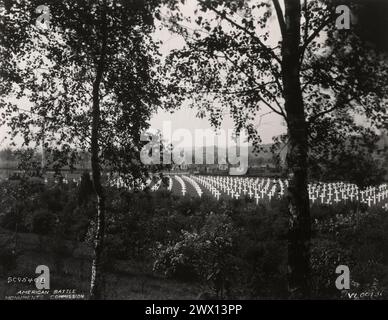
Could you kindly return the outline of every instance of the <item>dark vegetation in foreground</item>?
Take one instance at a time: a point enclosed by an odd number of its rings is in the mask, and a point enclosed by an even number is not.
[[[259,298],[287,298],[287,222],[285,201],[274,200],[270,204],[257,206],[246,199],[220,202],[207,198],[178,197],[166,191],[133,193],[112,188],[107,190],[107,229],[105,254],[105,298],[113,299],[193,299],[201,293],[204,298],[254,299]],[[0,182],[0,275],[4,280],[13,275],[32,274],[38,264],[47,264],[52,271],[52,288],[75,288],[84,292],[88,292],[92,254],[91,248],[95,211],[91,181],[85,174],[80,185],[70,184],[44,185],[41,180],[32,178]],[[355,203],[326,206],[312,206],[313,228],[312,263],[313,273],[313,298],[347,298],[346,292],[337,290],[335,286],[336,275],[335,270],[339,264],[350,266],[351,292],[384,293],[380,298],[387,298],[388,288],[388,213],[382,208],[367,208]],[[15,291],[16,287],[1,281],[0,290],[2,297]]]

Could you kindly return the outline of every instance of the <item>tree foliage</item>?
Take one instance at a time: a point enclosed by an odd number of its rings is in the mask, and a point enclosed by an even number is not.
[[[3,123],[10,127],[12,136],[22,135],[25,145],[44,143],[46,153],[52,153],[58,158],[66,159],[65,165],[77,160],[76,155],[69,156],[81,150],[90,151],[92,114],[91,109],[92,93],[102,41],[101,28],[102,15],[106,15],[107,35],[107,42],[104,54],[106,63],[100,91],[101,101],[101,116],[99,141],[102,165],[112,171],[120,174],[129,181],[146,173],[141,167],[139,151],[144,143],[140,138],[140,133],[149,126],[148,121],[152,113],[160,103],[162,88],[159,81],[157,44],[150,38],[153,31],[153,11],[158,1],[120,1],[108,2],[105,9],[102,1],[89,1],[80,3],[75,1],[50,1],[45,4],[50,10],[50,29],[36,26],[36,21],[39,16],[34,10],[41,4],[34,0],[15,3],[3,10],[1,29],[3,36],[1,46],[3,69],[2,84],[10,87],[2,91],[2,105]],[[31,108],[26,111],[10,101],[9,97],[28,99]]]
[[[171,29],[182,34],[186,44],[182,50],[173,51],[168,60],[170,71],[172,91],[180,96],[185,95],[191,98],[192,106],[204,111],[210,116],[214,125],[219,125],[226,109],[233,116],[237,130],[247,128],[253,142],[260,143],[260,137],[258,132],[257,117],[264,112],[271,112],[287,119],[284,103],[280,56],[282,24],[276,22],[276,8],[271,1],[199,1],[194,21],[183,13],[171,15],[169,22]],[[306,118],[309,126],[309,146],[313,153],[324,153],[324,147],[347,139],[350,134],[369,138],[373,131],[359,124],[360,117],[367,118],[371,128],[387,128],[387,76],[386,57],[372,48],[365,37],[360,36],[360,27],[355,25],[349,30],[338,30],[335,26],[337,1],[305,1],[302,6],[300,56],[300,74]],[[358,12],[360,6],[364,8],[358,1],[346,1],[352,11]],[[282,140],[287,144],[287,136]],[[196,27],[191,27],[195,20]]]

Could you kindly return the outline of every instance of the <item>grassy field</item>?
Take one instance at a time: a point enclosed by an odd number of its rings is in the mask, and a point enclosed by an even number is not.
[[[37,265],[46,265],[50,267],[51,293],[55,290],[71,290],[76,289],[77,293],[84,294],[87,298],[90,282],[91,258],[92,253],[91,248],[84,244],[70,241],[63,242],[66,248],[62,249],[66,253],[59,256],[53,252],[51,244],[55,240],[48,237],[31,234],[21,233],[15,234],[0,228],[0,246],[6,243],[14,249],[15,269],[12,265],[8,270],[0,269],[2,277],[0,284],[0,299],[15,295],[20,290],[37,290],[33,283],[9,283],[9,277],[36,278],[34,272]],[[195,299],[201,291],[200,286],[191,283],[189,284],[165,278],[154,274],[147,263],[136,261],[123,261],[117,260],[112,263],[112,268],[105,274],[105,299],[127,299],[131,300],[154,299]]]

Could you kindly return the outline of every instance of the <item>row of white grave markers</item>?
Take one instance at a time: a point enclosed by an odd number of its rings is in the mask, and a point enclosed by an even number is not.
[[[190,177],[188,176],[182,176],[183,179],[187,181],[190,185],[192,185],[199,197],[201,197],[203,192],[202,191],[200,187],[197,182]]]
[[[71,179],[72,182],[78,186],[79,185],[81,181],[81,177],[77,178],[79,179],[72,178],[74,179]],[[71,181],[66,177],[62,179],[62,183],[67,184]],[[54,184],[58,184],[60,181],[58,179],[54,179]],[[48,184],[48,180],[46,176],[44,179],[44,183],[47,184]]]
[[[367,206],[383,204],[388,201],[388,184],[384,183],[377,187],[369,187],[364,190],[360,190],[356,185],[342,182],[335,183],[313,183],[309,184],[309,195],[310,199],[313,203],[316,201],[323,204],[330,204],[358,200],[369,205]]]
[[[256,200],[256,203],[264,200],[268,201],[274,198],[280,198],[285,195],[288,184],[288,180],[265,178],[235,177],[225,176],[211,176],[191,175],[190,178],[197,181],[212,193],[217,199],[224,194],[234,199],[238,199],[244,196]],[[312,203],[330,204],[349,201],[358,200],[369,205],[380,205],[384,206],[388,201],[388,184],[386,183],[376,187],[369,187],[364,190],[360,190],[355,184],[341,182],[335,183],[310,183],[308,187],[309,197]]]
[[[256,204],[261,200],[270,200],[275,197],[280,197],[284,192],[286,183],[277,179],[272,179],[268,178],[264,179],[256,178],[239,177],[219,176],[192,176],[192,177],[211,189],[212,188],[219,190],[221,190],[220,194],[224,195],[224,194],[234,199],[239,199],[245,196],[256,200]]]
[[[204,178],[202,177],[195,176],[191,176],[192,179],[198,182],[202,185],[203,185],[205,189],[207,189],[218,201],[222,193],[217,189],[217,188]]]
[[[107,182],[109,186],[113,187],[122,188],[126,188],[131,191],[131,187],[129,187],[124,181],[122,177],[118,176],[116,177],[112,175],[111,174],[108,178]],[[157,191],[160,187],[162,183],[162,182],[161,178],[154,183],[152,182],[155,180],[149,179],[147,181],[138,187],[140,190],[144,190],[148,185],[152,191]],[[70,180],[66,177],[64,177],[61,182],[65,184],[67,184],[71,181],[78,186],[79,185],[81,181],[81,177],[75,178],[74,178]],[[168,189],[171,190],[172,186],[172,179],[169,175],[169,185]],[[49,181],[47,177],[44,178],[44,184],[48,184]],[[58,179],[54,179],[52,183],[57,184],[60,182]]]
[[[160,180],[158,180],[155,184],[151,186],[151,191],[157,191],[160,187],[162,182],[161,178]]]
[[[185,175],[181,176],[175,175],[174,178],[179,182],[183,196],[187,192],[184,180],[193,186],[197,194],[201,197],[203,193],[200,184],[206,189],[217,199],[223,196],[239,199],[242,197],[254,198],[256,203],[263,201],[269,201],[274,198],[280,198],[284,196],[289,182],[281,179],[221,176]],[[356,200],[369,205],[380,205],[388,209],[388,182],[376,187],[371,187],[361,190],[354,184],[342,182],[330,183],[314,183],[308,185],[309,198],[312,203],[329,204]],[[110,185],[119,188],[125,187],[125,184],[121,176],[114,179],[109,179]],[[160,188],[162,181],[158,180],[151,188],[153,192]],[[172,191],[173,178],[169,176],[168,190]],[[81,178],[71,180],[76,184],[79,185]],[[66,177],[61,181],[66,184],[69,183],[69,179]],[[56,178],[53,183],[60,183]],[[47,176],[44,181],[47,185]]]
[[[181,177],[177,175],[174,176],[174,177],[178,182],[181,186],[182,195],[184,196],[186,193],[186,187],[185,183]]]
[[[122,188],[127,187],[122,177],[118,176],[118,177],[113,176],[109,176],[108,181],[109,185],[113,187]]]
[[[122,177],[117,177],[109,176],[108,179],[108,185],[112,187],[123,188],[127,188],[130,190],[131,188],[127,186]],[[81,177],[70,179],[67,178],[67,177],[63,177],[61,183],[68,184],[70,181],[78,186],[81,182]],[[57,178],[53,180],[53,183],[56,184],[60,183],[60,182]],[[48,184],[49,181],[47,177],[44,178],[44,184]],[[148,184],[149,183],[147,183],[139,188],[143,190]],[[150,179],[149,182],[151,181]]]
[[[173,184],[173,180],[172,180],[171,176],[168,176],[168,188],[167,186],[168,191],[171,191],[172,189]]]

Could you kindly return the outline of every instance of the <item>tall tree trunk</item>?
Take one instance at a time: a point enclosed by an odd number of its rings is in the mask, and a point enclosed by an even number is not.
[[[91,140],[91,158],[92,176],[94,189],[97,199],[97,207],[96,226],[94,244],[94,258],[92,264],[92,269],[90,293],[90,299],[102,299],[102,254],[105,229],[105,196],[101,180],[101,170],[99,156],[99,145],[98,141],[100,117],[99,94],[99,88],[102,76],[102,72],[98,72],[93,87],[92,131]]]
[[[285,27],[282,44],[282,78],[284,89],[285,109],[287,114],[288,134],[289,143],[286,161],[287,161],[289,186],[287,195],[289,219],[288,254],[288,281],[291,298],[305,298],[310,296],[311,284],[310,257],[311,223],[309,208],[307,173],[308,130],[304,112],[304,106],[299,75],[300,67],[300,27],[301,9],[300,0],[285,0]]]
[[[102,27],[102,44],[100,52],[100,57],[97,64],[96,70],[96,74],[93,85],[92,98],[92,118],[91,141],[91,157],[92,177],[94,189],[97,199],[97,207],[96,226],[94,244],[94,255],[92,266],[90,294],[90,299],[102,299],[103,283],[103,273],[102,256],[104,244],[105,226],[105,196],[104,189],[101,182],[101,167],[99,151],[100,117],[100,87],[103,77],[105,66],[105,56],[107,37],[106,14],[106,10],[103,10]]]

